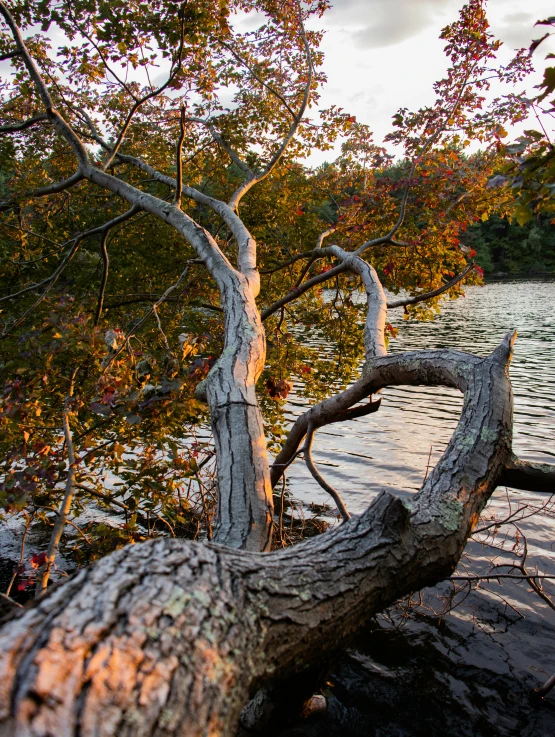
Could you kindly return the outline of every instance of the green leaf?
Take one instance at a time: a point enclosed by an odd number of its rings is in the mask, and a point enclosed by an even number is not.
[[[520,226],[523,226],[533,218],[533,213],[530,207],[523,204],[519,204],[514,213],[514,218]]]

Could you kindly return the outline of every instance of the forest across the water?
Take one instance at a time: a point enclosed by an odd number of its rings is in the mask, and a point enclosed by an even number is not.
[[[522,225],[495,214],[488,219],[474,226],[469,230],[468,239],[476,253],[476,260],[487,275],[539,275],[555,273],[555,233],[552,216],[543,214]]]

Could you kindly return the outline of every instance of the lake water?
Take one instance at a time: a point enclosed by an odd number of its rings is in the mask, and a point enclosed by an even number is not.
[[[299,734],[424,737],[470,735],[537,737],[555,737],[555,690],[537,706],[528,701],[528,693],[555,672],[555,613],[527,584],[508,581],[482,583],[479,589],[461,591],[453,601],[460,604],[445,616],[451,584],[425,591],[422,605],[409,611],[401,606],[377,621],[375,627],[341,659],[330,679],[327,716],[304,723]],[[403,320],[402,309],[391,311],[390,322],[399,328],[398,338],[390,343],[389,351],[450,347],[485,356],[495,348],[508,330],[517,329],[518,335],[510,371],[515,397],[514,450],[522,459],[555,463],[555,280],[513,280],[466,288],[466,298],[445,302],[440,316],[434,322],[418,323]],[[340,492],[351,514],[362,511],[382,488],[406,496],[419,490],[428,466],[435,465],[455,428],[463,397],[452,389],[423,387],[401,387],[385,390],[379,413],[318,431],[313,456],[329,482]],[[488,574],[494,564],[521,563],[525,539],[528,570],[555,576],[555,509],[548,494],[533,494],[499,488],[483,514],[482,526],[516,512],[511,523],[477,536],[481,542],[470,542],[458,570],[459,574]],[[305,504],[329,502],[299,459],[289,471],[290,490]],[[543,582],[544,591],[555,601],[555,581]],[[292,419],[302,408],[294,399],[290,406]]]

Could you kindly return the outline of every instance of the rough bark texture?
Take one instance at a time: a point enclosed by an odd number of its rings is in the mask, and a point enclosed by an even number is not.
[[[173,540],[159,540],[126,548],[106,558],[42,598],[36,605],[5,625],[0,633],[0,734],[21,736],[92,737],[170,735],[234,735],[242,706],[255,689],[273,679],[295,673],[345,644],[374,614],[408,592],[444,579],[455,567],[466,541],[511,454],[512,395],[507,370],[512,342],[509,338],[486,360],[455,351],[417,352],[375,359],[364,377],[368,387],[398,383],[442,384],[463,389],[465,398],[461,419],[446,452],[410,506],[384,491],[364,514],[311,541],[279,552],[263,554]]]
[[[225,306],[225,346],[221,355],[205,381],[202,389],[208,401],[218,464],[218,501],[217,520],[214,541],[235,548],[262,551],[268,550],[271,543],[273,508],[269,466],[263,422],[255,391],[255,384],[263,369],[265,357],[265,334],[250,288],[245,277],[239,276],[223,291],[222,301]]]

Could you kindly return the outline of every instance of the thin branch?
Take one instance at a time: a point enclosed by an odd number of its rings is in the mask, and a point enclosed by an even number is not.
[[[338,412],[336,416],[329,419],[325,424],[330,424],[348,421],[369,415],[378,411],[381,405],[381,397],[376,401],[372,401],[371,396],[366,404],[364,404],[355,406],[349,409]]]
[[[86,238],[99,233],[129,219],[133,215],[140,210],[139,206],[133,205],[128,211],[110,221],[110,222],[81,234],[73,239],[73,245],[69,252],[52,275],[39,283],[25,288],[16,293],[9,295],[0,298],[0,302],[13,299],[27,292],[35,290],[47,284],[46,288],[37,301],[14,323],[0,335],[0,340],[6,337],[23,322],[34,309],[41,303],[52,288],[63,271],[73,258],[78,249],[81,242]]]
[[[254,174],[248,165],[244,162],[230,145],[229,143],[225,141],[219,132],[215,129],[213,121],[211,119],[205,120],[196,117],[188,116],[186,119],[191,122],[197,123],[207,127],[215,142],[222,147],[236,166],[241,169],[248,178],[254,177]]]
[[[307,79],[302,102],[298,112],[295,116],[287,133],[283,141],[262,172],[256,175],[241,185],[234,193],[229,203],[230,207],[236,210],[241,198],[251,189],[253,185],[263,180],[269,175],[281,158],[297,131],[303,117],[309,101],[314,71],[313,68],[312,55],[302,19],[301,10],[298,1],[297,5],[299,16],[299,24],[301,37],[306,56],[308,70]]]
[[[45,113],[41,113],[34,116],[26,120],[19,123],[0,125],[0,133],[18,132],[26,129],[34,125],[39,122],[48,121],[48,117]]]
[[[313,477],[318,483],[333,499],[344,521],[350,520],[350,515],[340,495],[324,478],[317,469],[312,456],[312,447],[315,431],[314,425],[310,424],[308,428],[307,434],[304,446],[304,456],[307,467]]]
[[[313,262],[315,253],[314,249],[309,251],[302,253],[290,258],[290,259],[275,267],[268,269],[260,271],[261,275],[267,275],[275,273],[295,263],[300,260],[311,258]]]
[[[154,312],[158,318],[157,309],[165,300],[170,293],[178,288],[187,274],[190,267],[188,265],[179,277],[176,283],[168,288],[160,298],[151,308],[131,329],[126,335],[121,345],[110,357],[104,366],[103,375],[113,361],[124,349],[129,339],[148,319]]]
[[[173,203],[176,207],[181,208],[182,187],[183,171],[182,152],[185,135],[185,109],[182,105],[180,112],[180,134],[176,146],[176,183],[175,194]]]
[[[181,67],[184,43],[183,18],[181,20],[181,29],[179,47],[177,53],[177,58],[175,62],[172,62],[172,66],[167,80],[158,88],[149,92],[140,99],[135,98],[135,103],[130,110],[122,128],[115,143],[103,164],[103,170],[106,171],[113,161],[124,139],[130,124],[135,114],[144,103],[149,100],[158,96],[171,84]]]
[[[117,500],[110,495],[100,492],[85,485],[81,483],[75,483],[75,488],[82,490],[97,498],[101,499],[107,503],[111,504],[120,508],[126,511],[130,511],[129,506],[124,503]]]
[[[35,590],[35,598],[37,598],[46,590],[51,570],[57,555],[61,539],[71,505],[75,488],[75,456],[70,421],[71,409],[75,377],[78,369],[75,369],[72,375],[68,395],[65,400],[63,414],[63,431],[68,454],[68,473],[66,481],[64,496],[59,508],[57,518],[52,533],[46,555],[46,561],[42,567]]]
[[[108,230],[104,230],[101,235],[100,247],[103,261],[103,271],[100,284],[98,300],[96,312],[94,320],[94,327],[98,326],[102,312],[106,285],[108,276],[109,266],[109,257],[107,249],[107,244]]]
[[[292,117],[295,120],[296,115],[284,97],[270,85],[263,80],[241,56],[235,51],[231,45],[220,39],[215,39],[217,43],[218,43],[227,49],[249,72],[256,80],[272,94],[279,99]]]
[[[16,57],[21,55],[21,53],[18,49],[14,51],[5,53],[0,55],[0,62],[3,61]]]
[[[537,697],[542,698],[550,692],[555,686],[555,673],[539,688],[533,689],[532,693]]]
[[[264,321],[288,303],[297,299],[312,288],[332,278],[337,275],[348,271],[348,267],[342,263],[327,271],[313,277],[303,284],[296,287],[290,292],[278,300],[261,312],[261,319]]]
[[[7,210],[14,206],[17,200],[25,198],[38,197],[46,196],[64,191],[72,187],[80,182],[85,178],[79,171],[63,180],[49,184],[18,196],[17,199],[12,199],[0,202],[0,210]]]
[[[89,158],[86,148],[71,127],[57,111],[51,97],[38,69],[27,48],[17,25],[6,4],[0,0],[0,13],[9,27],[13,38],[36,89],[45,107],[47,116],[60,133],[70,145],[78,161],[80,170],[86,169],[89,165]]]
[[[24,561],[25,555],[25,544],[27,535],[34,516],[34,511],[30,516],[24,509],[23,512],[25,514],[26,520],[21,542],[20,555],[17,567],[15,568],[5,593],[6,596],[10,596],[11,589],[21,567]]]
[[[476,263],[470,263],[460,274],[456,276],[449,282],[434,290],[411,297],[390,301],[387,305],[388,308],[396,308],[419,303],[440,295],[453,287],[465,278],[476,267]]]

